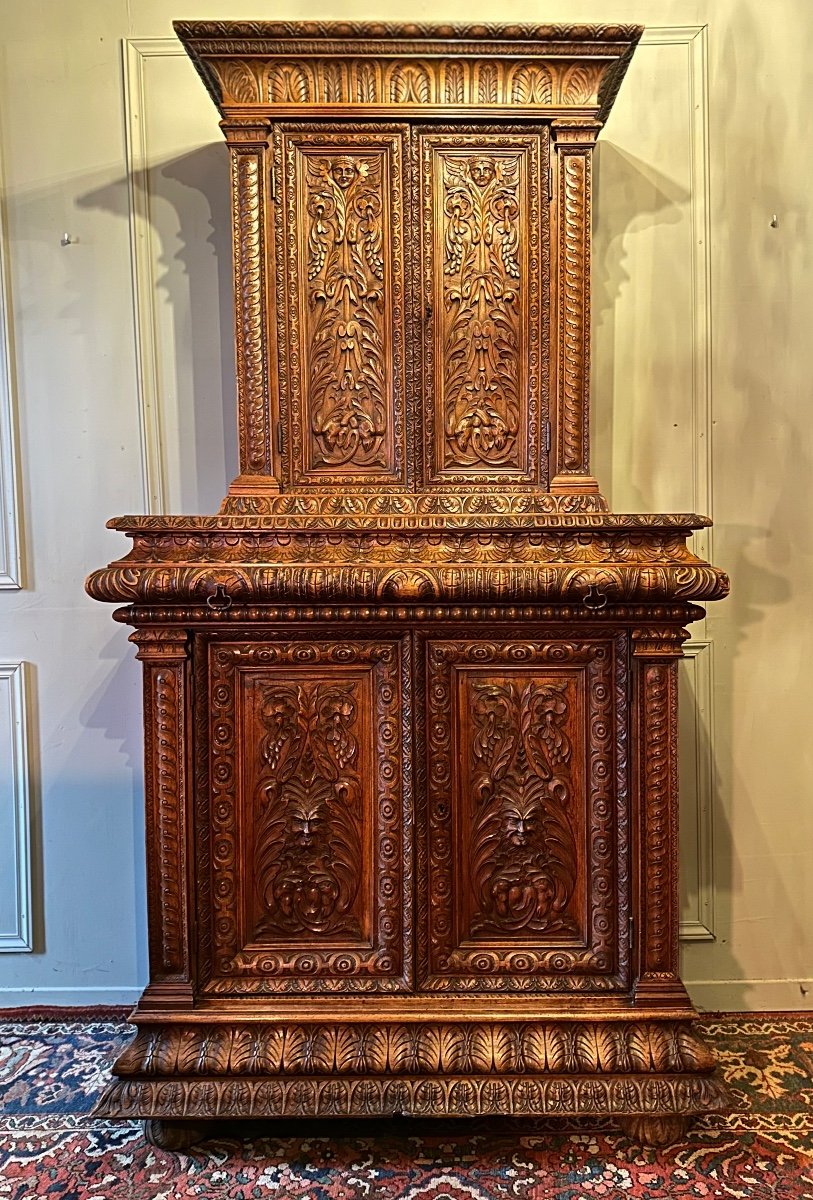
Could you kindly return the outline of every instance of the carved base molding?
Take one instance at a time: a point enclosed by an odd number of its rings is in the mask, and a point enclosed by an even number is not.
[[[717,1059],[690,1022],[621,1020],[612,1022],[560,1021],[453,1022],[309,1023],[282,1023],[271,1020],[261,1023],[161,1024],[144,1026],[116,1062],[115,1073],[124,1078],[161,1077],[324,1075],[334,1072],[347,1075],[522,1074],[579,1074],[712,1073]]]
[[[298,1078],[121,1080],[113,1084],[103,1096],[93,1115],[101,1118],[182,1120],[360,1116],[375,1117],[406,1115],[433,1117],[495,1115],[571,1117],[628,1116],[657,1122],[727,1109],[726,1089],[714,1078],[690,1075],[658,1076],[623,1075],[610,1078],[588,1078],[581,1076],[537,1077],[523,1076],[502,1077],[469,1076],[462,1078],[405,1076],[400,1078],[303,1076]]]
[[[350,1024],[231,1023],[152,1025],[142,1027],[114,1068],[119,1077],[102,1097],[95,1114],[103,1118],[144,1119],[147,1139],[165,1148],[180,1148],[203,1136],[199,1121],[277,1117],[504,1116],[625,1118],[618,1122],[634,1139],[656,1145],[679,1136],[694,1115],[728,1108],[727,1091],[714,1075],[715,1057],[688,1021],[628,1021],[547,1021]]]

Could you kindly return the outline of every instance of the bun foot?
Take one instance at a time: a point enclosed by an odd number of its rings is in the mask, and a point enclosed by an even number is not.
[[[624,1133],[642,1146],[665,1147],[684,1138],[692,1121],[692,1116],[669,1114],[667,1115],[632,1115],[618,1118],[618,1123]]]
[[[150,1144],[163,1150],[183,1152],[187,1150],[193,1145],[205,1139],[208,1134],[208,1127],[203,1123],[179,1120],[145,1119],[143,1125],[144,1139]]]

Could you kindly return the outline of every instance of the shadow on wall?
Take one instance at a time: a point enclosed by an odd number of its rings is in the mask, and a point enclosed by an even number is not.
[[[684,220],[691,193],[644,161],[615,146],[610,140],[600,138],[595,152],[594,221],[591,284],[593,342],[591,390],[593,398],[591,418],[593,472],[602,483],[613,507],[613,452],[620,412],[624,412],[624,397],[616,395],[618,354],[616,320],[617,303],[625,288],[664,287],[662,280],[633,280],[627,269],[630,236],[658,225],[675,225]],[[637,443],[641,451],[635,484],[625,474],[623,510],[651,511],[654,489],[646,490],[663,450],[657,443],[658,424],[651,422],[649,441]],[[686,347],[681,321],[677,318],[670,329],[659,331],[659,340],[622,347],[627,356],[642,366],[645,354],[647,377],[657,375],[657,357],[691,355],[691,346]]]
[[[596,195],[592,282],[594,334],[593,394],[596,400],[593,445],[594,471],[618,506],[648,510],[653,503],[655,475],[669,451],[658,420],[647,420],[635,434],[635,478],[626,475],[612,488],[614,449],[626,411],[624,363],[650,381],[660,376],[670,380],[669,362],[704,351],[692,345],[691,314],[680,312],[643,345],[628,344],[629,327],[621,346],[616,325],[619,299],[626,288],[647,289],[656,297],[658,289],[669,288],[668,278],[631,278],[629,236],[683,220],[692,195],[683,187],[606,139],[599,142],[596,157]],[[751,638],[751,627],[764,620],[766,610],[788,601],[791,591],[785,578],[758,564],[769,529],[728,525],[716,530],[717,559],[732,575],[733,597],[721,606],[711,605],[711,627],[721,632],[715,639],[716,745],[699,745],[699,756],[710,754],[713,772],[712,798],[714,835],[712,882],[716,904],[717,945],[697,944],[684,947],[687,979],[725,981],[729,1008],[751,1008],[752,990],[732,949],[733,920],[748,920],[742,908],[754,886],[738,854],[731,823],[736,812],[736,828],[747,828],[749,854],[759,856],[753,835],[765,822],[764,797],[751,796],[753,785],[736,763],[733,721],[746,712],[745,695],[736,693],[736,680],[742,681],[738,660],[750,657],[740,650]],[[758,423],[764,431],[768,379],[747,368],[761,359],[748,351],[735,356],[734,390],[725,397],[715,376],[717,408],[739,424],[748,445]],[[751,244],[755,231],[743,228],[741,238],[734,238],[725,264],[739,282],[726,281],[726,295],[749,295],[743,274],[754,271],[741,247]],[[776,864],[766,870],[772,890],[771,912],[795,912]],[[753,207],[745,197],[735,197],[717,222],[730,233],[729,219],[752,221]],[[723,78],[735,87],[742,51],[740,47]],[[683,781],[687,811],[693,800],[691,778]],[[749,131],[751,149],[742,146],[743,155],[759,155]],[[708,726],[698,720],[699,737],[709,739]],[[770,845],[764,841],[764,863],[771,862]],[[761,333],[754,329],[751,346],[758,346]],[[727,154],[736,153],[736,141],[728,140]],[[653,389],[651,404],[658,405],[659,393]],[[777,963],[776,976],[783,975],[782,963]],[[667,468],[673,472],[679,465],[670,461]],[[758,177],[758,162],[753,163],[754,178]],[[686,373],[692,378],[691,362],[686,364]],[[714,358],[724,357],[720,345]],[[798,928],[800,942],[807,935]]]
[[[238,468],[231,236],[228,154],[225,144],[215,143],[155,165],[134,175],[135,238],[148,238],[147,253],[138,257],[144,278],[134,281],[142,300],[136,319],[136,340],[145,349],[142,399],[155,397],[161,431],[164,493],[175,502],[166,506],[190,513],[215,512]],[[120,180],[82,196],[80,205],[132,217],[121,201],[127,197],[127,180]],[[155,364],[154,380],[148,377],[151,358]]]

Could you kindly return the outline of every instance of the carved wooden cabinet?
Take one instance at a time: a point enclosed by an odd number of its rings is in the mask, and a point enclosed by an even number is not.
[[[726,1105],[677,968],[677,665],[696,602],[724,596],[728,581],[686,545],[704,517],[611,515],[588,466],[591,152],[641,32],[637,27],[459,27],[182,23],[175,27],[217,105],[231,153],[240,469],[218,515],[127,517],[111,523],[133,539],[129,555],[89,578],[91,595],[118,603],[144,665],[150,982],[133,1016],[138,1031],[99,1110],[109,1116],[146,1118],[153,1139],[182,1142],[202,1119],[288,1115],[499,1114],[614,1118],[642,1140],[666,1141],[694,1114]]]

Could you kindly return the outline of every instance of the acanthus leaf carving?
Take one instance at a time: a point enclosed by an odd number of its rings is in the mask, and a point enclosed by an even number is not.
[[[308,160],[306,177],[309,371],[308,392],[315,466],[385,466],[381,448],[387,430],[383,300],[385,290],[382,219],[382,177],[380,156],[334,155]]]
[[[444,216],[444,313],[443,376],[446,465],[502,466],[515,460],[519,427],[518,358],[520,343],[520,166],[517,154],[470,153],[462,157],[448,152],[442,155]]]
[[[566,911],[576,882],[577,849],[568,811],[570,799],[570,779],[561,771],[572,755],[566,726],[570,713],[566,682],[476,682],[471,689],[471,714],[475,731],[472,746],[472,784],[476,796],[470,870],[479,908],[472,919],[472,934],[528,931],[549,933],[564,930],[575,932],[576,924]]]
[[[358,745],[354,732],[358,703],[351,686],[279,683],[265,689],[259,702],[259,720],[264,732],[259,749],[263,770],[257,789],[258,825],[256,860],[258,894],[264,913],[254,936],[328,935],[361,933],[353,906],[361,878],[360,783],[358,772]]]

